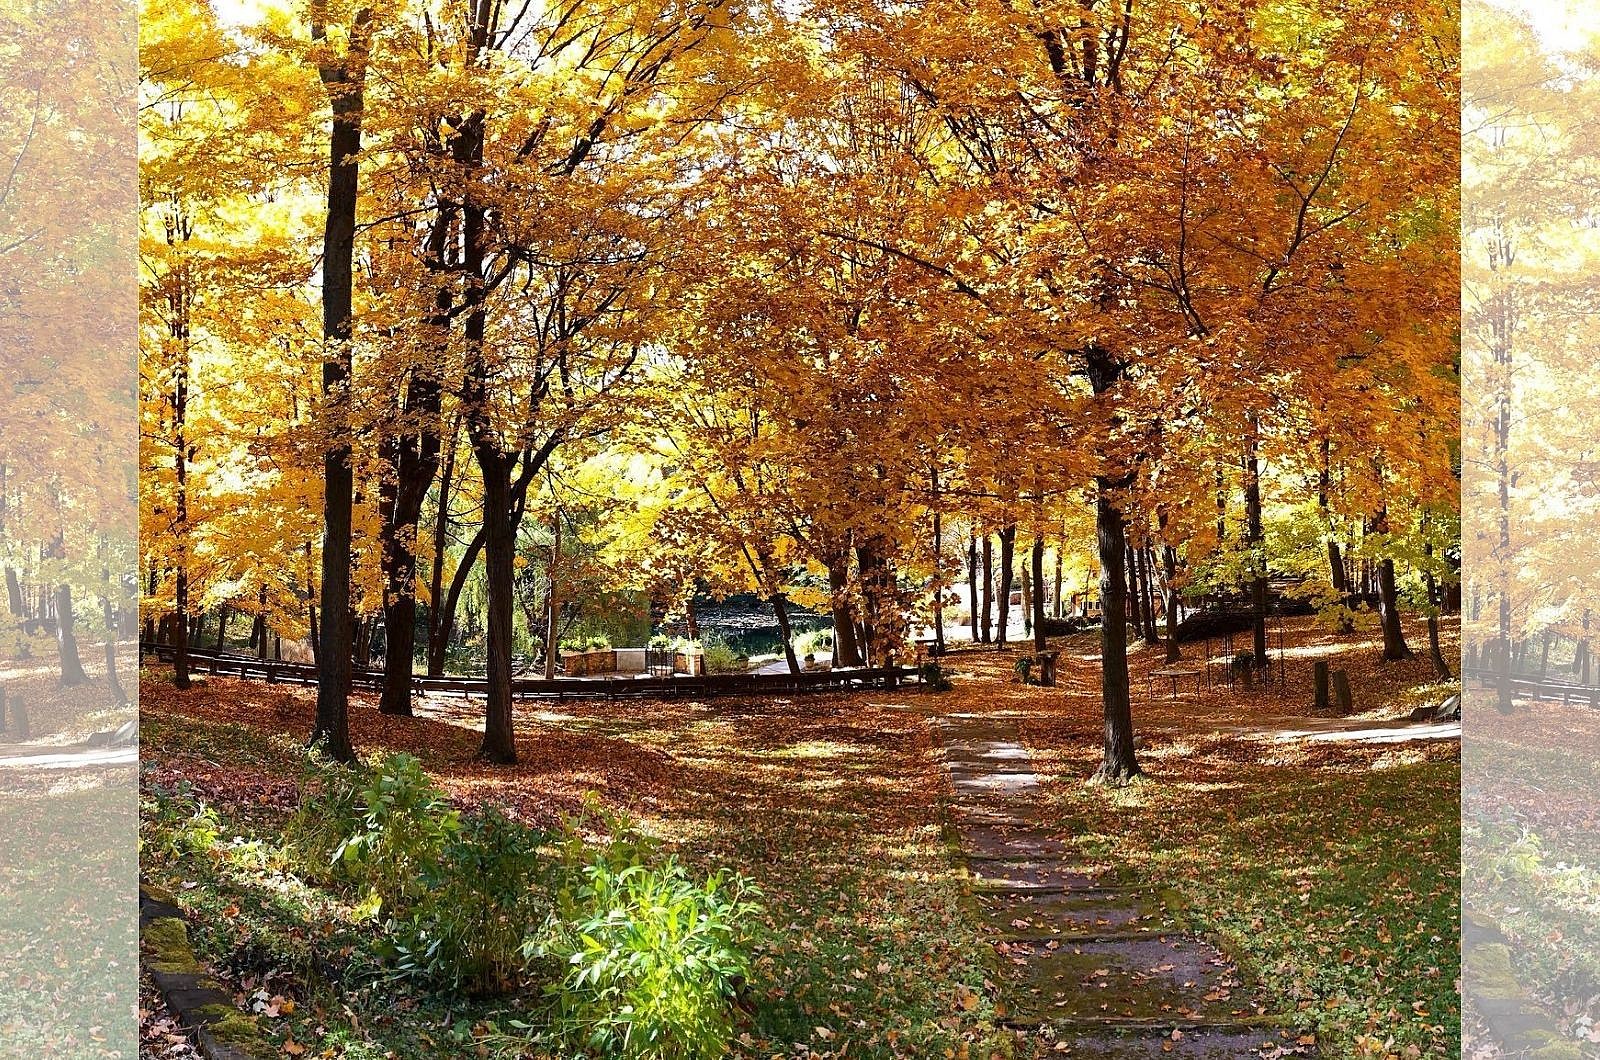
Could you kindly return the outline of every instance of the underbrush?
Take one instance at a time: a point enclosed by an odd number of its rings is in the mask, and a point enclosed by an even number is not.
[[[606,1056],[640,1060],[693,1060],[724,1055],[737,1026],[759,896],[738,876],[697,877],[638,833],[627,820],[591,806],[550,832],[527,827],[494,808],[455,809],[412,756],[393,753],[366,769],[307,760],[295,811],[276,831],[230,817],[186,784],[166,785],[147,778],[142,799],[141,851],[146,874],[181,896],[194,913],[198,946],[264,1003],[256,1007],[291,1054],[326,1027],[308,1027],[303,1012],[341,1011],[348,1017],[342,1056],[437,1055],[443,1040],[488,1055]],[[361,1026],[379,1023],[385,1011],[417,1013],[380,1037],[367,1036]]]

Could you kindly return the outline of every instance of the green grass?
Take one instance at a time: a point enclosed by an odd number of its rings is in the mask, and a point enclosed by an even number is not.
[[[1345,772],[1291,768],[1238,767],[1234,782],[1142,781],[1120,791],[1066,784],[1058,802],[1074,840],[1087,855],[1122,857],[1134,878],[1171,888],[1174,910],[1183,926],[1212,936],[1262,986],[1273,1005],[1315,1033],[1325,1056],[1401,1055],[1451,1057],[1459,1054],[1458,952],[1459,914],[1458,764],[1453,761],[1432,761],[1386,769]]]

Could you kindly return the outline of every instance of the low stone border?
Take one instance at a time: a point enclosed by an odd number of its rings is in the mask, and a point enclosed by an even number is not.
[[[1582,1054],[1577,1042],[1563,1034],[1549,1014],[1533,1001],[1516,979],[1512,965],[1510,947],[1498,927],[1487,917],[1468,911],[1463,919],[1463,992],[1491,1033],[1510,1055],[1536,1060],[1581,1060]]]
[[[200,1052],[210,1060],[269,1060],[276,1055],[253,1017],[238,1011],[224,985],[207,971],[194,954],[183,915],[171,896],[149,885],[140,884],[140,922],[141,966],[176,1019],[195,1034]]]

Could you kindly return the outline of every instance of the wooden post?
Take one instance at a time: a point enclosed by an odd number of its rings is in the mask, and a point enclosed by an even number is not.
[[[0,687],[0,733],[5,733],[7,729],[6,691],[4,687]]]
[[[1331,675],[1333,690],[1339,714],[1343,716],[1353,713],[1353,701],[1347,672],[1341,669],[1333,671]]]
[[[1325,660],[1316,660],[1314,664],[1314,676],[1315,692],[1314,709],[1319,712],[1325,712],[1331,708],[1329,681],[1329,663]]]

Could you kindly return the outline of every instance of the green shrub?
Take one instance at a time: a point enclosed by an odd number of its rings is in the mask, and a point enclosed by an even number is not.
[[[819,629],[802,632],[796,635],[793,640],[793,646],[796,655],[801,658],[823,652],[833,652],[833,631],[829,629]]]
[[[186,857],[212,854],[221,836],[222,824],[214,810],[193,795],[189,784],[183,781],[175,791],[151,785],[147,794],[141,798],[141,845],[143,852],[158,855],[162,861],[176,861]]]
[[[529,957],[549,959],[563,970],[547,990],[555,1005],[554,1030],[575,1049],[626,1060],[699,1060],[723,1056],[734,1031],[734,1004],[748,972],[747,931],[757,910],[755,889],[743,879],[716,874],[696,882],[676,860],[661,857],[649,841],[633,834],[619,818],[605,817],[609,840],[577,869],[576,827],[569,821],[563,861],[569,875],[557,891],[555,907],[544,934],[529,944]]]
[[[369,780],[369,772],[359,765],[342,765],[315,751],[308,759],[299,781],[298,807],[286,823],[283,835],[285,846],[296,871],[309,880],[326,884],[356,884],[361,879],[354,866],[337,855],[344,843],[362,827],[364,816],[362,793]]]
[[[363,813],[356,829],[335,849],[334,858],[360,873],[385,908],[398,912],[411,904],[436,866],[445,842],[459,827],[459,815],[449,807],[448,800],[422,769],[420,761],[407,753],[387,755],[373,770],[360,796]]]
[[[728,673],[746,673],[749,668],[749,660],[747,656],[739,652],[724,639],[714,634],[703,637],[701,643],[703,651],[705,670],[707,674]]]
[[[929,661],[920,665],[919,676],[924,687],[934,692],[946,692],[952,689],[952,685],[939,662]]]
[[[485,809],[466,815],[446,837],[434,863],[423,872],[426,888],[409,915],[393,923],[392,960],[396,976],[441,984],[457,991],[486,992],[514,985],[523,964],[523,942],[549,911],[545,862],[539,847],[549,836],[517,823],[494,809]]]

